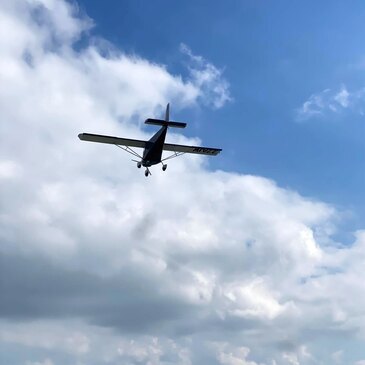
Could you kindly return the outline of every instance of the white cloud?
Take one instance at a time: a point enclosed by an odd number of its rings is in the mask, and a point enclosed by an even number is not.
[[[350,102],[349,100],[350,94],[344,86],[342,86],[341,90],[334,96],[334,100],[344,108],[346,108],[348,107]]]
[[[341,364],[343,359],[343,350],[339,350],[337,351],[332,354],[332,358],[335,364]]]
[[[332,244],[331,236],[338,214],[331,206],[279,187],[273,181],[260,177],[208,170],[202,157],[186,156],[171,163],[166,174],[156,168],[147,180],[125,154],[111,146],[87,144],[77,140],[78,132],[91,132],[143,138],[148,136],[138,120],[158,114],[168,100],[180,107],[202,102],[219,107],[229,100],[228,87],[218,69],[184,47],[192,65],[190,80],[170,74],[165,67],[115,50],[105,53],[96,42],[76,52],[74,43],[91,24],[90,20],[77,14],[77,8],[62,1],[5,1],[0,4],[0,105],[2,113],[0,155],[1,212],[0,217],[0,266],[2,271],[0,313],[2,320],[0,339],[7,352],[19,347],[24,356],[34,350],[41,354],[36,360],[51,358],[56,365],[64,355],[73,363],[96,363],[205,364],[281,364],[283,360],[305,364],[320,356],[330,357],[336,347],[315,353],[323,338],[363,338],[365,298],[362,278],[365,240],[364,232],[359,231],[353,245]],[[200,142],[171,133],[168,139],[192,144]],[[230,344],[213,352],[211,342]],[[338,98],[344,104],[347,98],[343,95]]]
[[[9,160],[5,161],[0,161],[0,179],[9,179],[14,178],[20,175],[21,173],[21,169],[17,163],[13,161]]]
[[[290,353],[284,353],[283,355],[283,359],[286,360],[287,363],[293,365],[300,365],[300,363],[298,359],[296,354]]]
[[[263,319],[273,319],[282,313],[290,307],[290,303],[280,304],[270,292],[265,287],[265,283],[263,278],[251,280],[247,283],[243,282],[231,283],[222,288],[223,290],[223,294],[227,300],[227,310],[231,315],[241,317],[257,317]]]
[[[216,343],[215,345],[217,353],[217,358],[220,364],[225,365],[258,365],[256,362],[248,360],[248,358],[250,353],[250,349],[246,347],[233,347],[225,343]]]
[[[30,348],[39,349],[45,353],[56,353],[60,350],[64,357],[68,356],[75,362],[88,364],[101,363],[125,363],[129,364],[142,363],[157,365],[169,361],[179,365],[191,365],[189,349],[185,346],[187,342],[178,343],[172,340],[150,336],[131,334],[128,338],[103,327],[87,325],[79,321],[62,321],[48,320],[46,321],[28,322],[20,324],[14,324],[2,323],[0,331],[0,339],[3,344],[15,344],[25,351]],[[26,362],[27,365],[46,365],[53,364],[48,358],[41,362]]]
[[[222,71],[206,60],[201,56],[194,55],[189,47],[185,44],[181,44],[180,47],[181,52],[189,57],[190,61],[190,66],[189,66],[192,82],[198,86],[200,90],[200,95],[205,103],[213,105],[216,108],[220,108],[230,101],[232,101],[229,90],[229,84],[222,76]]]
[[[326,89],[318,93],[311,95],[296,112],[298,121],[302,121],[310,119],[314,117],[324,117],[349,111],[363,115],[362,107],[365,99],[365,89],[360,89],[352,91],[348,91],[345,85],[342,85],[340,89],[337,91],[330,89]]]

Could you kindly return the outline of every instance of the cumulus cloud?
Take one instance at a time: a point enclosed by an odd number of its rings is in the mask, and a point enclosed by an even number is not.
[[[284,353],[283,355],[283,359],[289,364],[292,365],[300,365],[299,361],[296,354],[288,353]]]
[[[361,278],[364,259],[365,234],[359,230],[352,246],[344,246],[331,240],[339,214],[330,205],[304,197],[265,178],[210,170],[204,158],[186,155],[170,164],[168,174],[156,168],[147,180],[128,157],[112,146],[86,144],[77,139],[78,132],[91,132],[143,138],[150,136],[139,121],[148,116],[158,116],[167,100],[181,107],[202,102],[218,108],[229,100],[228,87],[219,70],[184,46],[183,50],[193,63],[190,80],[169,73],[165,67],[117,50],[108,53],[95,42],[87,42],[87,32],[93,22],[77,11],[77,7],[61,0],[9,1],[0,4],[0,104],[1,112],[0,177],[1,201],[0,224],[0,319],[0,341],[4,352],[21,354],[18,363],[58,363],[117,364],[248,364],[315,363],[317,347],[324,338],[364,338],[364,284]],[[168,140],[194,144],[200,142],[171,133]],[[325,354],[322,347],[318,354],[324,362],[338,349],[329,347]],[[74,43],[86,36],[83,49]],[[344,94],[337,98],[344,106],[348,97]],[[355,292],[357,301],[350,300]]]
[[[326,89],[318,93],[311,95],[296,112],[297,120],[302,121],[317,117],[322,117],[334,115],[349,111],[363,115],[363,106],[365,98],[365,90],[361,89],[352,91],[348,91],[346,86],[343,84],[339,90]]]
[[[234,348],[226,343],[217,343],[215,345],[217,349],[217,357],[220,364],[225,365],[260,365],[253,361],[249,361],[248,358],[251,350],[246,347],[240,347]]]

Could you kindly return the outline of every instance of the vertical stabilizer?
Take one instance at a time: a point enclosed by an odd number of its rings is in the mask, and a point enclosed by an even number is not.
[[[168,103],[166,107],[165,120],[167,123],[169,120],[169,114],[170,104]]]

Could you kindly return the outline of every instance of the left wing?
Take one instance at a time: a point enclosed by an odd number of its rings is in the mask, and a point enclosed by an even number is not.
[[[102,135],[93,134],[85,133],[78,134],[79,140],[94,142],[104,143],[118,145],[134,147],[141,148],[145,148],[149,142],[147,141],[131,139]],[[170,151],[180,153],[187,153],[200,154],[214,156],[219,154],[223,149],[212,148],[199,146],[191,146],[165,143],[163,146],[163,150]]]
[[[80,140],[94,142],[104,143],[117,145],[128,146],[132,147],[145,148],[148,142],[147,141],[131,139],[115,137],[111,136],[92,134],[86,133],[82,133],[78,135],[78,136]]]
[[[176,152],[183,153],[187,153],[200,154],[214,156],[218,155],[222,150],[222,149],[198,146],[192,146],[173,144],[169,144],[165,143],[163,147],[163,150]]]

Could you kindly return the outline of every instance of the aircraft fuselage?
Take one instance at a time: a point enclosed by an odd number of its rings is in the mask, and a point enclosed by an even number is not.
[[[162,126],[160,130],[149,140],[147,146],[144,150],[143,154],[143,158],[141,162],[142,166],[147,167],[157,164],[161,162],[163,148],[166,136],[167,130],[167,126]]]

